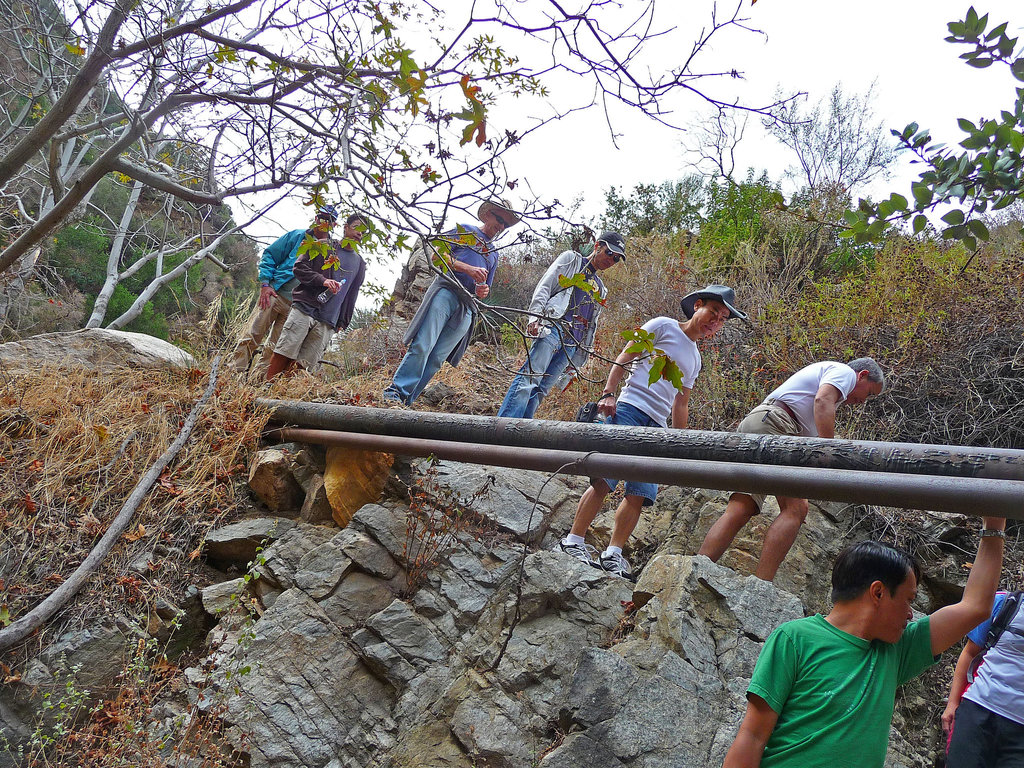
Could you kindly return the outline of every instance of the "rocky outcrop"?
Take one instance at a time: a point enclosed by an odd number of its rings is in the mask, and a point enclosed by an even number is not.
[[[266,549],[259,569],[264,611],[248,627],[232,630],[252,637],[221,659],[219,671],[248,670],[219,684],[230,734],[249,734],[242,744],[253,766],[328,766],[335,768],[417,765],[508,768],[581,766],[682,767],[720,764],[742,717],[746,685],[764,639],[780,622],[806,615],[806,605],[822,603],[826,586],[808,574],[845,543],[837,508],[814,506],[810,523],[774,586],[742,572],[756,551],[759,530],[750,531],[732,555],[736,570],[690,554],[727,499],[725,494],[669,489],[639,526],[634,557],[643,570],[635,586],[549,549],[555,537],[568,526],[583,482],[500,468],[422,462],[414,473],[419,494],[413,508],[393,501],[362,506],[345,529],[297,524]],[[904,734],[894,728],[889,767],[922,765]],[[432,510],[468,519],[469,524],[419,528],[414,521]],[[596,525],[597,535],[610,524],[610,510]]]
[[[202,550],[208,563],[234,576],[195,592],[195,605],[214,628],[205,639],[207,655],[183,673],[189,684],[157,704],[164,717],[153,732],[173,736],[172,725],[198,712],[219,718],[225,738],[251,768],[396,768],[427,765],[454,768],[682,768],[720,765],[745,709],[745,690],[765,637],[780,623],[826,607],[825,566],[871,515],[835,505],[812,504],[808,520],[774,585],[748,576],[773,510],[754,520],[719,565],[692,554],[728,499],[724,493],[667,488],[642,518],[627,554],[641,573],[635,585],[552,550],[553,543],[569,526],[585,480],[520,471],[425,460],[399,466],[382,501],[361,505],[344,528],[323,513],[294,520],[268,513],[211,531]],[[887,768],[923,768],[931,764],[935,728],[914,713],[927,711],[926,692],[916,684],[904,687],[890,740]],[[322,491],[323,457],[299,446],[289,446],[278,466],[309,497]],[[54,681],[53,655],[33,661],[18,689],[22,691]],[[8,733],[19,734],[30,717],[0,695],[0,716]],[[128,635],[97,634],[90,641],[117,665]],[[924,581],[920,607],[929,611],[955,577],[952,565],[931,589]],[[935,541],[958,541],[959,519],[930,517]],[[605,544],[614,511],[610,503],[594,523],[592,544]],[[90,644],[68,635],[64,646],[76,653]],[[183,610],[165,605],[164,624]]]
[[[128,367],[159,368],[192,368],[196,363],[190,354],[166,341],[144,334],[96,328],[69,332],[42,334],[15,342],[0,344],[0,359],[6,367],[30,366],[37,369],[41,360],[53,365],[66,365],[97,369]]]

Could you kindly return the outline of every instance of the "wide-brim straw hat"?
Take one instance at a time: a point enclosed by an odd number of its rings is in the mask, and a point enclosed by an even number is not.
[[[511,227],[518,223],[520,220],[519,214],[512,209],[507,202],[499,198],[500,199],[484,201],[480,206],[478,210],[478,218],[482,220],[486,212],[493,212],[506,223],[506,228]]]
[[[730,311],[730,319],[734,317],[744,320],[748,319],[746,314],[736,308],[736,298],[733,289],[724,285],[714,284],[684,296],[681,301],[681,309],[687,319],[691,318],[694,312],[694,304],[699,299],[707,300],[712,299],[722,302]]]

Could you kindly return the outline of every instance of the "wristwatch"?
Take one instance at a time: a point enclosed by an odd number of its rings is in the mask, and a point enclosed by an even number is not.
[[[984,529],[984,527],[979,534],[981,538],[991,537],[1005,539],[1006,535],[1004,530],[992,529]]]

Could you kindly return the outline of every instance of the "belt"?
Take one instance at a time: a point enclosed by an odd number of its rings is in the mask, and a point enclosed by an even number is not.
[[[775,398],[770,398],[764,402],[767,405],[771,405],[779,407],[785,411],[793,420],[800,427],[800,422],[792,408],[782,400]]]

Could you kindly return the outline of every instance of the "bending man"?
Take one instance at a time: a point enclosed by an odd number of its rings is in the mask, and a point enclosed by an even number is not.
[[[843,403],[850,405],[860,404],[884,391],[885,381],[881,368],[871,357],[857,358],[847,364],[831,361],[812,364],[795,373],[776,389],[739,424],[736,431],[746,433],[834,438],[836,410]],[[761,555],[754,576],[771,582],[795,540],[808,511],[807,499],[776,496],[781,511],[766,533]],[[765,495],[732,493],[723,516],[710,528],[698,553],[717,561],[724,553],[742,527],[761,510]]]

